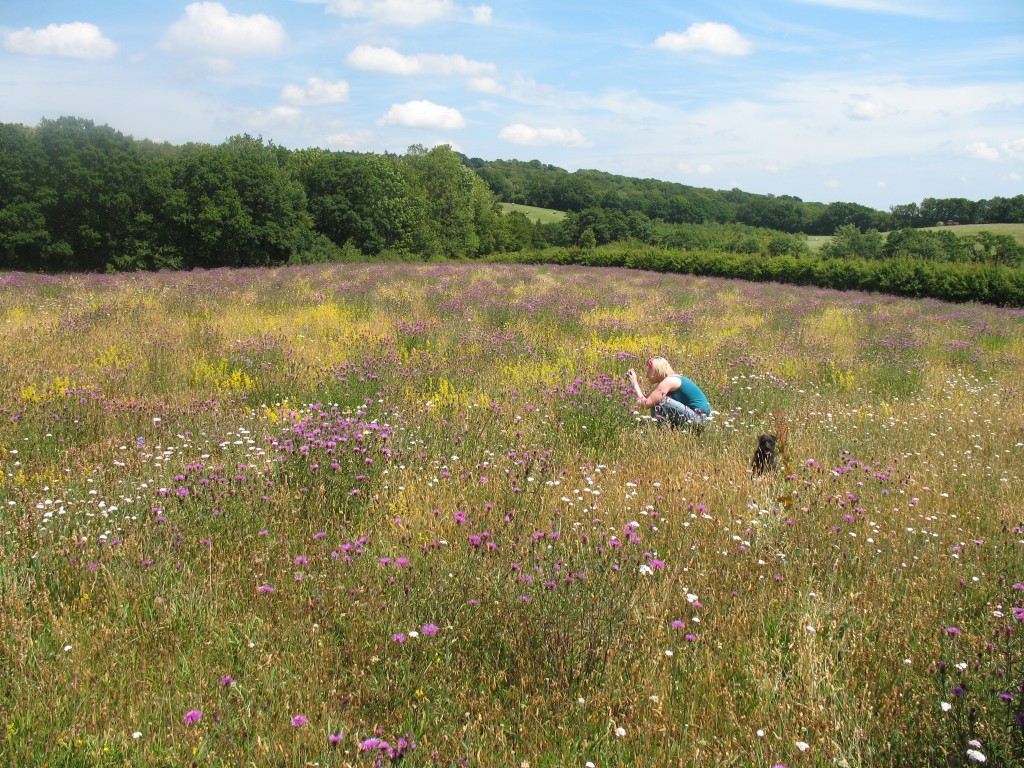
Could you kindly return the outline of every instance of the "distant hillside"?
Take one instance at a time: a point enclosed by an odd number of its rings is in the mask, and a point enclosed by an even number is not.
[[[502,210],[507,214],[513,212],[523,213],[531,222],[548,223],[556,223],[564,220],[566,213],[562,211],[512,203],[501,203]]]
[[[929,231],[949,231],[960,236],[973,235],[983,231],[987,231],[995,234],[1012,236],[1024,246],[1024,223],[994,223],[992,224],[972,224],[950,225],[939,227],[924,228]]]
[[[922,227],[944,221],[958,221],[963,225],[1003,223],[1024,223],[1024,195],[975,201],[959,198],[927,198],[919,203],[896,204],[888,211],[880,211],[853,202],[807,202],[790,195],[759,195],[736,189],[726,191],[694,187],[679,183],[622,176],[591,169],[583,169],[573,172],[537,161],[491,160],[463,157],[463,162],[481,177],[502,202],[570,212],[579,212],[589,209],[642,214],[651,220],[671,224],[739,224],[776,230],[790,234],[833,235],[840,226],[853,225],[863,232],[872,229],[880,231]]]

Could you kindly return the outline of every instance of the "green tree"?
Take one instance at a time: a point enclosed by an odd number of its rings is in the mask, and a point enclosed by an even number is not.
[[[428,235],[424,247],[424,256],[439,255],[451,258],[475,257],[482,252],[481,230],[487,227],[496,226],[497,218],[496,200],[483,180],[470,169],[466,167],[448,145],[437,146],[428,151],[419,144],[408,148],[406,159],[425,195],[428,207],[427,228]]]
[[[184,266],[253,266],[285,263],[312,245],[314,234],[303,188],[281,161],[274,145],[264,145],[262,140],[245,135],[233,137],[218,147],[201,144],[187,145],[171,167],[173,191],[167,201],[169,245]]]
[[[42,253],[51,241],[45,214],[46,206],[52,203],[53,190],[40,184],[46,164],[36,130],[25,126],[13,124],[0,124],[0,268],[15,269],[36,269],[42,265]]]
[[[42,249],[43,266],[50,269],[100,270],[126,252],[133,250],[140,225],[153,212],[144,210],[142,159],[134,140],[106,126],[97,126],[90,121],[77,118],[63,117],[57,120],[43,120],[37,130],[47,166],[36,183],[53,193],[46,194],[43,208],[51,239]]]
[[[892,217],[893,226],[898,229],[902,229],[926,226],[923,222],[920,209],[916,203],[890,206],[890,213]]]
[[[823,246],[820,252],[822,257],[826,259],[848,258],[879,259],[883,258],[883,237],[878,231],[873,229],[863,234],[854,224],[846,224],[839,227],[832,239]]]

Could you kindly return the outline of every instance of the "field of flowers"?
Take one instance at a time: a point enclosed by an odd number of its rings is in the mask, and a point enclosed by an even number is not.
[[[0,765],[65,766],[670,766],[1018,765],[1024,748],[1024,311],[616,269],[522,266],[356,265],[101,276],[0,276]],[[717,414],[702,435],[659,429],[637,411],[623,374],[658,352],[704,387]],[[748,470],[757,435],[767,430],[786,440],[782,471],[755,479]]]

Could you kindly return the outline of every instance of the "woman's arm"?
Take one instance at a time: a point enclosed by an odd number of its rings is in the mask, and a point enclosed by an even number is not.
[[[627,373],[627,377],[632,385],[637,398],[638,405],[647,408],[651,408],[659,404],[673,388],[669,379],[673,377],[667,377],[652,390],[649,396],[645,396],[638,383],[635,371],[631,368]]]

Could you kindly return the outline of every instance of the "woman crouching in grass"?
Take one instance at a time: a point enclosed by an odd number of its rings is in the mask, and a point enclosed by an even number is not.
[[[647,379],[654,387],[648,396],[644,394],[638,383],[636,372],[631,368],[626,374],[636,394],[638,403],[645,408],[650,408],[655,420],[676,427],[685,427],[697,430],[703,429],[711,416],[711,407],[707,397],[697,384],[688,378],[676,373],[665,357],[655,356],[647,361]]]

